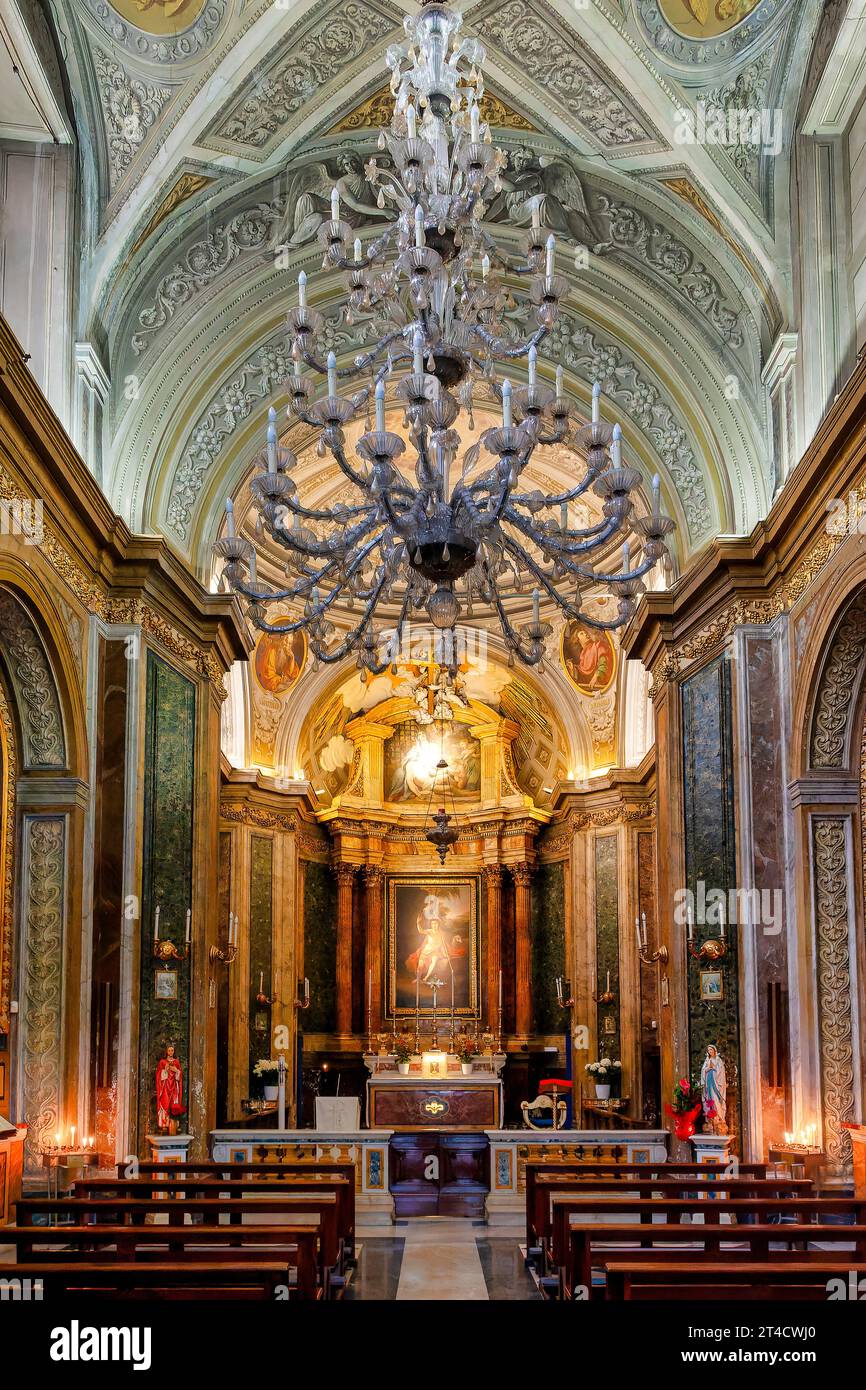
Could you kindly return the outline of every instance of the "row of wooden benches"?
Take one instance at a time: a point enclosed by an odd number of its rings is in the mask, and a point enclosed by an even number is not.
[[[3,1227],[0,1242],[15,1247],[15,1263],[0,1267],[0,1280],[40,1281],[43,1295],[129,1299],[170,1297],[304,1300],[341,1297],[354,1255],[355,1209],[355,1167],[351,1162],[221,1163],[201,1161],[182,1165],[136,1164],[134,1177],[122,1164],[115,1175],[75,1181],[71,1195],[57,1198],[26,1196],[17,1203],[15,1225]]]
[[[736,1173],[722,1166],[671,1163],[657,1166],[535,1162],[526,1166],[527,1255],[540,1271],[542,1290],[547,1296],[570,1299],[704,1299],[822,1299],[847,1296],[841,1286],[866,1272],[866,1199],[840,1196],[816,1196],[810,1182],[768,1175],[764,1165],[740,1165]]]

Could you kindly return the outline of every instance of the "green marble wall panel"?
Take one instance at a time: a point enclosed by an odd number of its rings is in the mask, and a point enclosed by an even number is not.
[[[273,840],[264,836],[252,836],[250,851],[249,1000],[249,1037],[250,1095],[257,1095],[260,1086],[253,1076],[253,1068],[258,1060],[271,1056],[271,1008],[257,1002],[256,995],[261,991],[269,1000],[272,996],[273,866]]]
[[[717,921],[698,922],[700,904],[713,889],[730,893],[736,886],[736,861],[730,659],[723,656],[711,662],[682,684],[682,696],[686,885],[694,896],[696,946],[705,938],[720,934]],[[728,954],[722,962],[723,997],[704,1003],[701,998],[701,965],[687,954],[684,965],[688,980],[690,1060],[692,1075],[697,1080],[708,1044],[715,1044],[725,1061],[727,1082],[727,1125],[730,1133],[740,1134],[738,1083],[739,1070],[738,929],[729,909],[727,930]]]
[[[328,1033],[336,1030],[336,882],[328,865],[307,861],[304,866],[304,972],[309,980],[311,1000],[309,1009],[300,1014],[304,1033]]]
[[[153,653],[148,651],[144,775],[144,812],[139,1031],[139,1077],[138,1144],[142,1150],[147,1132],[153,1132],[156,1124],[155,1073],[157,1062],[168,1042],[173,1042],[183,1070],[183,1101],[188,1108],[190,1001],[188,960],[159,963],[153,957],[153,924],[156,905],[161,906],[160,938],[172,941],[183,950],[186,912],[192,904],[192,868],[196,686]],[[175,974],[176,998],[156,998],[156,969]]]
[[[537,1034],[552,1034],[562,1032],[565,1026],[566,1014],[558,1007],[555,984],[556,977],[567,974],[565,963],[565,864],[560,862],[539,865],[533,878],[531,906],[531,927],[532,1031]]]
[[[597,1019],[598,1056],[621,1061],[620,1005],[619,992],[619,927],[617,834],[596,836],[595,845],[596,955],[597,967],[595,995],[599,998],[607,989],[609,972],[609,985],[616,998],[609,1004],[596,1004]]]

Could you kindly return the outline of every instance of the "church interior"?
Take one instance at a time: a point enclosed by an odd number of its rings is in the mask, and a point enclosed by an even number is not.
[[[0,0],[0,1285],[57,1305],[75,1297],[262,1301],[850,1301],[866,1293],[866,19],[854,0]]]

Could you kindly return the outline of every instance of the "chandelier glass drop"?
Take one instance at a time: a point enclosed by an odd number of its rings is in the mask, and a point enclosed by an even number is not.
[[[250,620],[261,630],[280,634],[305,630],[314,659],[332,664],[355,652],[362,674],[383,672],[396,658],[405,624],[418,616],[443,632],[443,665],[456,669],[455,626],[480,612],[497,618],[510,660],[540,666],[553,627],[541,618],[541,601],[594,628],[618,628],[631,618],[646,574],[665,556],[674,521],[660,513],[658,477],[649,516],[635,517],[632,496],[641,476],[621,460],[621,428],[601,422],[599,385],[595,384],[591,423],[584,423],[564,395],[562,367],[556,370],[555,389],[538,378],[538,347],[551,328],[569,284],[555,269],[556,241],[544,230],[537,201],[518,258],[503,254],[482,223],[486,204],[497,193],[506,160],[481,118],[483,46],[460,34],[462,16],[437,3],[426,3],[417,16],[404,18],[406,39],[386,51],[395,106],[390,128],[379,133],[383,162],[373,157],[364,169],[380,206],[394,213],[386,231],[372,240],[356,237],[341,216],[339,189],[331,195],[331,217],[318,229],[326,269],[340,268],[347,277],[347,319],[370,319],[378,341],[346,367],[316,350],[324,316],[309,303],[306,275],[298,278],[298,302],[288,315],[294,347],[288,416],[316,429],[320,456],[331,455],[358,498],[329,508],[304,507],[291,475],[298,460],[278,443],[275,410],[270,412],[266,450],[258,457],[251,488],[261,530],[287,555],[285,587],[258,583],[254,546],[236,533],[231,500],[225,536],[216,545],[226,585],[247,600]],[[520,485],[535,450],[563,444],[586,462],[574,486],[551,496]],[[463,451],[457,422],[485,403],[502,418]],[[605,621],[582,611],[582,597],[602,582],[618,600],[615,615]],[[601,499],[601,520],[583,529],[570,526],[568,507],[591,490]],[[506,597],[532,590],[531,618],[518,625],[506,609]],[[595,570],[591,559],[623,539],[621,565],[610,574]],[[403,433],[386,428],[386,381],[403,412]],[[526,384],[511,385],[508,363],[525,362]],[[365,429],[351,450],[345,430],[356,419]],[[640,553],[633,569],[628,536],[639,536]],[[274,603],[284,616],[267,618]]]

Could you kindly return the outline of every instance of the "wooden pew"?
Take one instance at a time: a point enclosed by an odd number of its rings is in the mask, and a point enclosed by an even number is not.
[[[261,1180],[250,1178],[226,1179],[215,1177],[177,1179],[173,1182],[150,1176],[131,1179],[121,1178],[97,1178],[77,1179],[72,1186],[76,1197],[107,1197],[114,1195],[125,1197],[158,1197],[164,1201],[177,1201],[179,1192],[191,1198],[226,1195],[231,1198],[309,1192],[333,1192],[337,1197],[339,1234],[341,1242],[339,1261],[342,1267],[346,1247],[353,1246],[355,1207],[354,1172],[351,1179],[345,1176],[314,1173],[310,1175],[291,1175],[278,1179],[268,1178]]]
[[[635,1239],[638,1233],[621,1224],[570,1226],[568,1257],[562,1273],[559,1297],[573,1299],[577,1289],[587,1289],[594,1296],[604,1296],[604,1286],[593,1284],[593,1267],[600,1268],[612,1260],[640,1264],[657,1262],[698,1264],[731,1262],[790,1261],[810,1262],[817,1260],[848,1262],[866,1259],[866,1225],[820,1225],[813,1223],[723,1226],[657,1224],[640,1233],[645,1239],[644,1249],[623,1248],[622,1241]],[[807,1249],[809,1242],[835,1245],[836,1250]],[[661,1247],[654,1242],[693,1247],[676,1250]],[[788,1245],[785,1251],[771,1250],[770,1245]],[[704,1246],[700,1251],[693,1248],[699,1242]],[[735,1242],[739,1249],[730,1248]]]
[[[774,1225],[784,1241],[787,1224],[777,1225],[769,1219],[776,1216],[800,1225],[816,1221],[824,1225],[829,1216],[846,1216],[856,1225],[866,1224],[866,1200],[847,1197],[811,1197],[794,1194],[774,1198],[770,1194],[745,1199],[732,1194],[717,1202],[696,1198],[604,1196],[592,1195],[577,1197],[566,1195],[552,1197],[552,1230],[551,1261],[557,1280],[564,1280],[569,1247],[572,1216],[590,1218],[586,1225],[614,1225],[616,1217],[633,1217],[632,1224],[619,1224],[625,1240],[631,1232],[643,1242],[654,1238],[654,1224],[674,1224],[685,1215],[703,1217],[703,1224],[688,1227],[699,1241],[709,1226],[721,1226],[723,1233],[739,1232],[741,1225],[732,1226],[723,1222],[722,1218],[758,1225]]]
[[[706,1202],[717,1200],[724,1202],[731,1196],[752,1197],[786,1195],[813,1196],[813,1186],[807,1179],[773,1178],[769,1179],[747,1176],[713,1178],[705,1182],[696,1177],[669,1177],[665,1174],[657,1178],[629,1178],[622,1182],[593,1176],[587,1179],[573,1175],[560,1176],[551,1173],[537,1175],[535,1186],[533,1221],[543,1259],[550,1253],[552,1237],[551,1201],[554,1194],[568,1195],[565,1189],[588,1192],[597,1191],[603,1197],[620,1192],[638,1197],[690,1197],[694,1194],[707,1192],[708,1196],[700,1198]]]
[[[54,1302],[93,1296],[103,1299],[194,1299],[199,1300],[220,1299],[266,1301],[276,1300],[286,1281],[286,1264],[265,1261],[235,1266],[204,1261],[192,1263],[129,1263],[113,1262],[25,1263],[2,1268],[2,1278],[41,1281],[44,1297]]]
[[[866,1275],[866,1262],[853,1262],[846,1265],[829,1261],[787,1262],[679,1264],[668,1262],[645,1264],[617,1260],[606,1263],[606,1298],[611,1301],[634,1300],[718,1301],[722,1300],[827,1301],[829,1280],[842,1278],[847,1285],[849,1273],[859,1280]]]
[[[525,1179],[527,1228],[526,1233],[527,1251],[541,1243],[535,1217],[538,1179],[542,1174],[574,1176],[578,1178],[599,1177],[613,1181],[625,1180],[629,1176],[640,1178],[660,1177],[671,1178],[694,1176],[705,1178],[731,1176],[731,1164],[663,1163],[636,1164],[628,1163],[567,1161],[560,1163],[539,1160],[526,1162],[524,1173]],[[767,1165],[763,1163],[737,1165],[737,1173],[747,1177],[765,1178]]]
[[[161,1263],[263,1263],[285,1262],[285,1281],[296,1298],[314,1300],[328,1291],[320,1284],[318,1252],[321,1234],[319,1223],[300,1226],[119,1226],[86,1224],[72,1227],[14,1226],[3,1227],[3,1241],[16,1247],[16,1261],[23,1263],[70,1263],[80,1259],[96,1263],[146,1261]]]
[[[21,1198],[16,1207],[16,1225],[32,1227],[34,1215],[63,1218],[74,1224],[98,1226],[108,1220],[112,1225],[142,1225],[148,1217],[161,1216],[165,1223],[152,1229],[169,1231],[175,1226],[184,1226],[187,1218],[212,1218],[212,1224],[219,1224],[222,1217],[228,1217],[228,1223],[221,1227],[229,1236],[232,1226],[242,1226],[245,1217],[278,1216],[291,1218],[301,1213],[318,1221],[320,1232],[320,1267],[323,1286],[338,1288],[344,1282],[339,1272],[340,1248],[337,1197],[333,1192],[284,1194],[277,1197],[269,1195],[258,1198],[189,1198],[167,1201],[163,1198]],[[62,1235],[64,1226],[56,1224],[49,1229]],[[254,1223],[247,1222],[250,1232],[258,1229]]]

